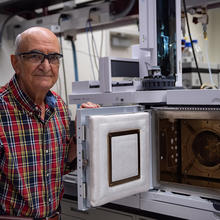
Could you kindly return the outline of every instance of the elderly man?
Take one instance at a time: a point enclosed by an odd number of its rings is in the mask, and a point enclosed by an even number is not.
[[[76,148],[74,141],[70,141],[69,132],[69,123],[68,110],[62,99],[56,94],[50,90],[58,79],[59,65],[62,54],[60,54],[60,46],[57,38],[49,29],[38,27],[33,27],[20,34],[16,39],[15,45],[16,47],[15,54],[11,56],[11,63],[15,71],[15,74],[8,84],[0,89],[0,216],[15,216],[30,217],[33,219],[58,219],[57,211],[59,210],[60,201],[63,195],[63,187],[62,176],[74,166],[76,159]],[[99,107],[95,105],[86,104],[82,107]]]

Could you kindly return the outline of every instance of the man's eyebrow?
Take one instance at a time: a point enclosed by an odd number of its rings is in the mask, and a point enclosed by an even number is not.
[[[37,53],[44,54],[42,51],[35,49],[32,50],[27,52],[29,52],[32,53],[30,52]],[[48,53],[48,55],[51,54],[51,55],[54,54],[60,54],[57,52],[52,52]]]
[[[32,52],[35,53],[33,52],[40,53],[44,53],[42,51],[35,49],[31,50],[27,52]]]

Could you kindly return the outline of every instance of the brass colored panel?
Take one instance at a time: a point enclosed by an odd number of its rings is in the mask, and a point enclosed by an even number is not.
[[[220,120],[211,117],[210,113],[208,119],[201,119],[201,117],[209,114],[205,111],[205,115],[201,111],[199,114],[199,119],[191,119],[192,114],[185,114],[185,119],[181,118],[171,118],[173,119],[163,117],[158,119],[160,156],[160,180],[162,181],[187,184],[197,186],[213,188],[220,188]],[[184,115],[180,111],[179,115]],[[168,114],[172,115],[171,112]]]
[[[180,148],[178,142],[178,125],[177,121],[169,121],[169,119],[161,119],[159,122],[159,134],[160,154],[160,179],[164,181],[172,181],[176,182],[179,178],[179,174],[178,170],[181,159],[180,158],[180,152],[179,154]]]
[[[203,186],[206,179],[207,186],[212,186],[214,182],[218,181],[218,187],[220,187],[220,120],[198,120],[182,120],[181,127],[182,134],[181,136],[182,142],[181,146],[182,152],[182,172],[184,176],[184,182],[187,181],[190,183],[199,182],[198,179],[202,180],[201,181],[201,185]],[[197,177],[197,181],[195,181],[195,177]],[[191,175],[191,180],[189,180]]]

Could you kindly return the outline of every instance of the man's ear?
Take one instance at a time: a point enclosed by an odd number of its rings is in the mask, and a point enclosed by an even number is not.
[[[18,75],[19,71],[18,62],[19,62],[18,57],[16,55],[12,54],[11,57],[11,63],[13,68],[16,74],[17,73]]]

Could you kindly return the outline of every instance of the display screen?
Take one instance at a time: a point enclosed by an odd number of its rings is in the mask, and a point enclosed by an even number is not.
[[[137,61],[115,60],[111,60],[111,69],[112,77],[139,77],[139,62]]]

